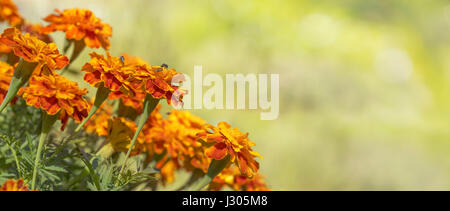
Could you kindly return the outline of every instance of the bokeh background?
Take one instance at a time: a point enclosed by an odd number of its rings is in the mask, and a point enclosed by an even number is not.
[[[450,2],[446,0],[413,1],[401,0],[328,0],[166,0],[15,0],[21,13],[30,21],[44,23],[43,18],[55,10],[75,7],[91,9],[99,17],[113,27],[111,53],[116,56],[124,52],[141,57],[155,65],[166,63],[182,72],[192,75],[194,65],[203,65],[203,74],[210,73],[276,73],[280,74],[280,114],[278,120],[262,121],[259,117],[260,111],[192,110],[212,124],[225,120],[243,131],[248,131],[252,140],[257,144],[254,150],[262,153],[261,169],[270,187],[275,190],[423,190],[450,190]],[[79,69],[90,58],[86,49],[71,67]],[[61,48],[64,38],[63,33],[57,31],[55,41]],[[74,73],[71,79],[79,81],[80,86],[90,88]]]

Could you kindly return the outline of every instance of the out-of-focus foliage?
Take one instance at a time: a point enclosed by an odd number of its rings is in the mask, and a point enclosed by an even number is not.
[[[280,73],[280,117],[271,121],[259,121],[259,111],[193,110],[213,124],[223,119],[249,133],[264,158],[261,170],[273,190],[322,189],[450,189],[450,73],[450,2],[443,0],[421,1],[335,0],[250,0],[246,1],[230,0],[170,0],[166,1],[146,0],[80,0],[76,1],[56,0],[16,0],[21,12],[26,18],[36,20],[48,14],[54,9],[77,7],[91,9],[106,22],[114,26],[110,52],[116,55],[124,52],[144,58],[152,64],[168,63],[180,72],[192,74],[194,65],[203,65],[203,73]],[[79,69],[88,59],[87,50],[71,67]],[[71,79],[80,81],[80,86],[91,88],[83,82],[80,75],[73,74]],[[63,34],[54,40],[63,47]]]

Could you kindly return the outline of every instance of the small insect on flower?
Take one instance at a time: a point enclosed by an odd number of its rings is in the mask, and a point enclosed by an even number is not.
[[[112,92],[117,92],[119,91],[123,93],[128,94],[134,95],[133,90],[130,86],[127,81],[126,81],[133,72],[133,67],[128,65],[124,65],[121,58],[112,56],[107,51],[107,56],[105,57],[101,55],[94,52],[89,54],[91,56],[91,60],[82,67],[82,71],[85,71],[84,80],[92,86],[97,87],[102,84],[108,89]]]
[[[183,76],[177,72],[174,68],[169,69],[168,65],[164,64],[161,66],[157,66],[143,65],[138,67],[135,73],[128,80],[134,89],[143,89],[146,93],[150,95],[156,99],[166,99],[169,104],[173,104],[175,106],[182,104],[182,98],[185,93],[179,90],[179,86],[174,84],[172,80],[176,78],[176,79],[180,79],[176,83],[183,81],[184,77],[176,77],[178,76]]]

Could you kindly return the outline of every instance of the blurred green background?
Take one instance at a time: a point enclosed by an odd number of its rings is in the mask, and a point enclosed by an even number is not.
[[[21,13],[30,21],[45,23],[41,20],[56,8],[61,9],[77,7],[91,9],[99,17],[113,27],[111,52],[114,56],[124,52],[143,58],[154,66],[164,63],[192,76],[194,65],[203,65],[203,73],[244,73],[280,73],[280,114],[278,120],[264,121],[259,119],[260,111],[192,110],[212,124],[224,120],[250,134],[250,138],[257,144],[254,150],[262,153],[261,170],[273,190],[369,190],[450,189],[450,60],[450,2],[446,0],[413,1],[401,0],[328,0],[245,0],[169,0],[165,1],[147,0],[39,0],[15,0]],[[86,49],[73,66],[79,69],[90,58]],[[60,48],[63,44],[63,33],[57,32],[55,40]],[[82,87],[89,87],[78,75],[72,77],[79,80]]]

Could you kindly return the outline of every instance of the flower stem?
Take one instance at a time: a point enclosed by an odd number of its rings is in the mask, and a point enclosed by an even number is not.
[[[47,136],[52,126],[55,122],[57,120],[58,114],[54,115],[48,115],[44,110],[42,113],[42,127],[38,146],[35,160],[34,165],[32,180],[32,188],[34,191],[36,187],[37,171],[37,170],[41,157],[43,146],[45,142]]]
[[[66,54],[68,50],[73,42],[73,40],[69,40],[67,39],[66,38],[65,43],[63,50],[63,54]]]
[[[140,132],[145,124],[148,118],[157,105],[159,101],[159,99],[157,99],[153,98],[150,94],[147,94],[144,102],[144,106],[142,114],[140,115],[138,124],[137,128],[127,152],[126,156],[121,166],[120,172],[116,181],[115,186],[118,186],[118,184],[122,174],[128,158],[133,148],[138,137]]]
[[[9,88],[7,93],[1,105],[0,106],[0,113],[4,110],[9,103],[13,100],[19,90],[29,79],[33,71],[37,65],[37,63],[31,63],[24,61],[26,60],[20,59],[19,63],[14,72],[14,74],[11,80]]]
[[[70,63],[66,65],[64,69],[61,73],[62,76],[63,74],[76,59],[78,57],[85,47],[85,44],[83,40],[71,40],[70,43],[74,43],[72,44],[74,45],[72,54],[70,58]],[[69,46],[71,45],[69,44],[68,44]]]
[[[221,160],[217,160],[213,159],[210,165],[207,173],[199,181],[195,183],[191,186],[187,188],[187,190],[192,191],[199,191],[201,190],[209,184],[211,183],[211,182],[214,178],[216,176],[228,165],[230,160],[230,156],[228,154],[226,157]]]
[[[93,105],[88,115],[78,126],[75,130],[74,132],[78,132],[83,126],[96,112],[101,106],[105,100],[106,100],[109,95],[110,91],[108,88],[104,87],[104,86],[103,82],[98,88],[96,94],[95,100]]]

